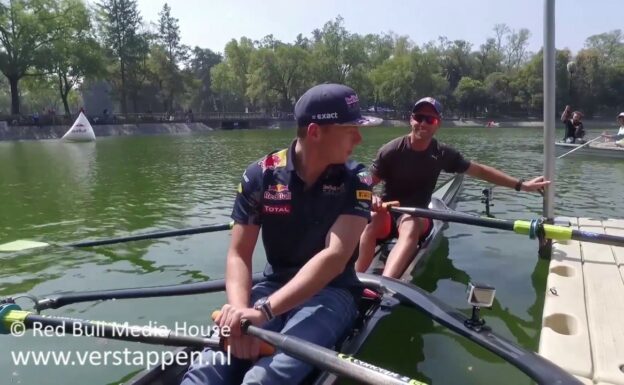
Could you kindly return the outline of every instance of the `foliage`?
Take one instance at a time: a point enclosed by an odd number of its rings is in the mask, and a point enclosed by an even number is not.
[[[257,111],[291,113],[298,97],[311,85],[327,82],[345,83],[356,90],[363,108],[383,111],[392,110],[404,115],[416,100],[424,96],[434,96],[445,104],[445,115],[522,116],[540,116],[543,109],[543,54],[528,52],[528,29],[513,30],[504,24],[496,24],[484,44],[476,45],[461,39],[451,41],[444,36],[419,46],[408,37],[389,33],[360,35],[347,30],[341,17],[330,20],[307,36],[300,34],[291,42],[283,42],[270,35],[256,41],[243,37],[229,41],[220,53],[200,47],[191,49],[183,45],[178,21],[171,6],[164,4],[155,23],[147,27],[139,13],[136,0],[99,0],[91,14],[82,0],[0,0],[0,70],[5,76],[0,101],[1,110],[7,110],[10,99],[13,112],[19,112],[19,96],[23,98],[26,109],[31,112],[52,108],[70,113],[80,102],[77,91],[85,84],[98,84],[99,79],[106,80],[116,103],[115,112],[176,112],[193,110],[197,113],[224,111]],[[589,115],[611,113],[624,109],[624,35],[620,29],[588,37],[584,48],[574,56],[568,49],[556,51],[556,80],[557,110],[569,104]],[[570,74],[567,64],[574,60],[576,70]],[[23,89],[18,88],[18,82],[25,78]],[[95,24],[97,36],[91,33]]]

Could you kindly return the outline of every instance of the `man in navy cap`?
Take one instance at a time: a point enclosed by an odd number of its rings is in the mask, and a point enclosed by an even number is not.
[[[331,347],[351,326],[357,314],[356,299],[362,293],[354,268],[360,234],[370,219],[371,201],[371,179],[366,167],[348,159],[354,149],[361,141],[359,126],[380,124],[381,119],[362,117],[357,95],[350,87],[337,84],[322,84],[309,89],[296,103],[297,137],[288,148],[273,152],[248,166],[241,179],[232,214],[235,223],[227,256],[226,273],[227,301],[215,322],[222,327],[229,326],[233,332],[229,341],[234,358],[231,365],[214,365],[212,358],[215,353],[209,350],[204,351],[202,361],[195,363],[185,375],[182,384],[297,384],[312,371],[313,366],[280,352],[270,357],[258,357],[259,343],[257,339],[241,334],[240,319],[247,319],[257,326],[300,338],[325,347]],[[252,254],[261,229],[268,263],[264,272],[265,280],[252,287]]]
[[[492,167],[466,160],[457,150],[436,140],[434,136],[440,126],[442,117],[442,106],[438,101],[430,97],[426,97],[416,102],[412,110],[410,121],[411,130],[409,134],[395,139],[381,147],[371,167],[373,186],[381,181],[385,181],[384,192],[381,198],[373,197],[373,211],[372,220],[366,227],[360,240],[359,257],[355,267],[357,271],[366,271],[372,262],[377,241],[397,237],[397,243],[390,252],[382,275],[398,278],[409,264],[410,259],[418,249],[419,243],[428,233],[432,226],[431,219],[414,217],[389,212],[381,206],[381,201],[399,201],[401,206],[427,208],[441,171],[452,173],[464,173],[491,183],[512,188],[518,191],[537,191],[550,183],[541,176],[528,181],[514,178]]]

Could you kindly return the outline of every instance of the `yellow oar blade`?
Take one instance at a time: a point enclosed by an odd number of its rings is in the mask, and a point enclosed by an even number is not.
[[[25,250],[48,246],[48,243],[34,241],[24,240],[19,240],[11,242],[0,245],[0,252],[12,252]]]

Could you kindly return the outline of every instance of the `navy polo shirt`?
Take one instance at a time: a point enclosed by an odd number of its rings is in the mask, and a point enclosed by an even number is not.
[[[329,166],[313,186],[304,191],[304,183],[298,176],[294,167],[295,140],[289,148],[274,152],[251,164],[243,174],[231,217],[236,223],[258,225],[262,226],[262,237],[268,261],[264,274],[267,279],[284,283],[291,279],[305,263],[325,247],[327,233],[340,215],[356,215],[370,220],[372,194],[371,189],[372,179],[364,165],[351,161],[344,164]],[[351,289],[355,294],[360,286],[355,273],[354,266],[357,255],[357,246],[344,271],[333,280],[329,285]]]

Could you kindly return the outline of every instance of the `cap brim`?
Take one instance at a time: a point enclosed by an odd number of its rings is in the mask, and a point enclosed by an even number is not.
[[[377,117],[369,116],[363,116],[353,121],[344,123],[340,123],[339,125],[350,126],[375,126],[380,125],[383,121],[383,119]]]
[[[438,115],[440,117],[442,116],[441,112],[436,107],[434,104],[428,101],[420,101],[415,104],[412,109],[412,113],[415,113],[418,109],[424,105],[428,105],[431,106]]]

